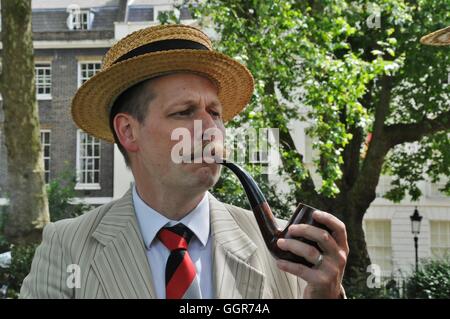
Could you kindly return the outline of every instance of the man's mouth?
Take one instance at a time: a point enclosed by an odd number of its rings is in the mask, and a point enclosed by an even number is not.
[[[188,154],[183,156],[183,163],[205,163],[209,164],[218,163],[222,163],[226,158],[226,150],[222,143],[215,142],[211,142],[201,147],[199,147]]]

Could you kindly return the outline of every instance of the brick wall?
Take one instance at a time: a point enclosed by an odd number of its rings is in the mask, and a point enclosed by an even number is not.
[[[77,90],[78,76],[78,60],[84,56],[101,58],[105,54],[106,49],[53,49],[49,50],[35,50],[35,61],[39,60],[52,61],[52,100],[38,101],[41,129],[51,129],[51,141],[50,178],[54,178],[67,169],[75,173],[76,167],[77,129],[71,118],[70,109],[71,100]],[[111,197],[113,193],[113,145],[105,142],[101,142],[101,159],[100,190],[78,191],[78,197]],[[6,152],[3,141],[3,136],[0,136],[0,198],[5,196],[7,191],[6,160]],[[3,122],[3,114],[0,110],[0,126]]]

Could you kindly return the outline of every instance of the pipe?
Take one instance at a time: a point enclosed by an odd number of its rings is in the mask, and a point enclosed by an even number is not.
[[[312,217],[312,214],[316,209],[301,203],[298,206],[284,229],[279,229],[277,223],[269,205],[262,192],[254,180],[249,173],[239,166],[227,160],[222,160],[219,163],[231,170],[237,176],[243,187],[255,217],[265,243],[272,255],[277,259],[284,259],[311,267],[314,266],[304,258],[296,255],[290,252],[281,250],[276,243],[279,238],[292,238],[287,233],[288,227],[293,224],[307,224],[321,228],[330,232],[330,230],[325,226],[316,222]],[[322,251],[316,242],[300,237],[294,239],[296,239],[313,246],[321,252]]]

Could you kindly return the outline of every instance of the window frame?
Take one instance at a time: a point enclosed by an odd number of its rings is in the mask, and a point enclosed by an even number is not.
[[[52,83],[52,63],[50,62],[44,62],[36,61],[34,65],[35,78],[35,82],[36,96],[37,100],[51,100],[52,98],[52,88],[53,90]],[[38,69],[49,69],[49,80],[50,78],[49,89],[50,93],[38,93],[39,89],[38,88]],[[44,83],[44,91],[46,86],[48,86],[48,83]],[[44,75],[44,81],[46,76],[47,75]]]
[[[49,129],[41,129],[40,132],[40,136],[42,155],[43,161],[44,175],[44,179],[46,184],[49,184],[50,180],[50,176],[51,154],[51,130]],[[44,134],[47,133],[49,134],[48,142],[49,141],[47,145],[45,142],[45,138],[43,141],[43,134]],[[45,155],[45,146],[46,146],[48,145],[49,150],[49,154],[48,158]],[[48,172],[46,171],[45,166],[45,161],[48,159]]]
[[[68,24],[68,29],[72,31],[88,31],[92,29],[92,26],[94,18],[94,13],[92,10],[88,9],[83,9],[72,12],[70,12],[69,15],[68,19],[71,19],[70,26]],[[80,18],[80,28],[75,27],[77,26],[74,20],[76,19],[77,14]],[[83,17],[87,17],[86,18],[84,22]]]
[[[95,137],[88,134],[80,129],[78,129],[77,132],[76,160],[76,181],[75,190],[101,190],[101,186],[100,182],[101,176],[101,140]],[[90,158],[94,159],[98,158],[98,169],[96,169],[95,167],[90,171],[94,172],[98,170],[98,178],[98,182],[90,183],[81,182],[81,177],[82,173],[81,168],[81,162],[82,158],[81,153],[81,134],[86,134],[92,138],[98,140],[99,150],[99,154],[97,158],[94,154]]]
[[[432,259],[440,259],[446,257],[450,257],[450,220],[444,220],[438,219],[440,220],[431,220],[429,221],[430,225],[430,254]],[[438,242],[438,246],[434,240],[435,236],[440,237],[442,236],[441,231],[439,226],[438,228],[438,232],[437,234],[436,229],[433,229],[433,225],[439,224],[440,223],[444,223],[447,228],[446,237],[448,238],[442,242],[439,238]],[[447,256],[445,253],[442,257],[442,255],[436,255],[433,251],[434,249],[443,250],[447,250]],[[442,243],[447,244],[443,246]]]
[[[381,269],[381,275],[384,277],[390,276],[394,270],[394,261],[392,239],[392,221],[389,219],[365,219],[363,224],[364,230],[365,239],[369,255],[373,264],[377,264]],[[383,240],[383,246],[377,243],[375,244],[371,243],[368,234],[369,223],[385,223],[388,225],[389,237],[389,246],[384,243],[384,237]],[[383,260],[389,260],[390,265],[387,269],[384,264],[382,266],[379,262],[379,257],[375,256],[370,256],[371,249],[373,253],[373,251],[374,249],[383,250],[390,249],[390,257],[383,256]],[[386,229],[383,228],[383,232],[386,232]]]
[[[78,89],[84,83],[82,77],[82,65],[86,64],[100,64],[100,68],[90,77],[87,79],[85,80],[87,81],[89,79],[101,70],[102,65],[102,61],[100,60],[80,60],[78,61],[77,72],[77,81]]]

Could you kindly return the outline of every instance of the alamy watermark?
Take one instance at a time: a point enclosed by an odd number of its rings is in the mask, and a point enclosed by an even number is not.
[[[212,128],[203,129],[202,120],[195,120],[193,132],[186,128],[182,127],[174,129],[171,134],[171,140],[178,142],[172,147],[171,154],[171,158],[173,162],[178,164],[185,163],[220,163],[227,160],[237,163],[265,164],[272,171],[278,168],[279,163],[274,158],[279,146],[279,130],[276,128],[262,128],[256,129],[252,127],[243,128],[227,129],[226,133],[216,127]]]
[[[367,12],[370,14],[366,20],[366,24],[369,29],[380,29],[381,27],[381,11],[380,7],[376,4],[370,3],[368,3],[366,9],[367,7]]]
[[[381,267],[376,264],[372,264],[367,267],[366,272],[370,273],[370,274],[367,278],[366,283],[367,287],[371,289],[376,288],[381,288]]]
[[[66,281],[66,284],[69,289],[80,288],[81,288],[81,269],[79,265],[75,264],[71,264],[67,266],[67,270],[66,270],[69,274]]]

